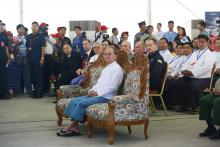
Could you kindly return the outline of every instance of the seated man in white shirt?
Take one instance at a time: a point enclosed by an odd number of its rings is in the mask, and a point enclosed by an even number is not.
[[[190,63],[189,61],[191,60],[192,56],[193,49],[191,41],[186,43],[182,44],[177,44],[175,51],[177,55],[178,56],[182,55],[179,59],[179,61],[174,64],[170,63],[170,66],[168,70],[166,82],[165,84],[163,96],[164,96],[164,100],[168,108],[171,108],[171,92],[170,90],[175,81],[179,78],[183,76],[181,73],[182,69],[185,69],[186,66],[187,68]]]
[[[208,48],[208,44],[209,38],[205,35],[202,34],[198,36],[199,44],[199,50],[193,53],[188,66],[185,66],[181,73],[184,76],[175,81],[170,90],[171,94],[172,104],[175,105],[180,105],[182,110],[186,111],[189,107],[192,113],[194,113],[199,104],[199,98],[201,97],[203,90],[209,86],[211,77],[212,69],[215,63],[215,58],[213,54]]]
[[[171,52],[169,51],[168,47],[168,43],[169,43],[167,39],[165,38],[161,38],[159,41],[159,49],[160,51],[159,52],[160,54],[163,58],[165,62],[169,63],[170,60],[172,60],[173,56]]]
[[[183,60],[183,45],[182,43],[178,43],[175,49],[174,50],[176,54],[168,63],[169,65],[168,74],[167,72],[167,77],[172,76],[176,76],[174,75],[173,75],[178,69],[179,66]]]
[[[123,77],[123,72],[122,68],[118,65],[116,61],[117,57],[117,51],[111,48],[107,48],[104,53],[104,58],[107,65],[103,70],[97,82],[89,91],[87,96],[78,97],[71,100],[67,107],[64,111],[65,116],[67,116],[71,118],[71,123],[56,134],[59,136],[73,136],[80,135],[80,131],[78,126],[78,122],[84,122],[85,120],[85,111],[88,106],[95,104],[108,102],[111,98],[117,94],[119,85],[122,81]]]
[[[174,77],[179,78],[177,77],[182,77],[183,75],[181,74],[182,70],[184,70],[187,68],[190,63],[190,59],[191,61],[193,51],[193,47],[191,42],[187,42],[183,44],[182,47],[182,53],[183,55],[181,56],[180,63],[179,61],[177,65],[170,75],[172,75]]]

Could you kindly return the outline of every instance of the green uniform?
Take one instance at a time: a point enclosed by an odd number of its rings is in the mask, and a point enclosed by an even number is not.
[[[202,97],[201,96],[200,103],[200,115],[199,119],[202,120],[204,120],[213,121],[214,125],[216,125],[220,126],[220,96],[218,96],[211,94],[207,94],[209,95],[206,95]],[[217,89],[220,89],[220,79],[218,79],[215,85],[216,90]]]

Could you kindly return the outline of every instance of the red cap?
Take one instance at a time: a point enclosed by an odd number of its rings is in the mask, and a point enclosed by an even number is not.
[[[59,32],[62,28],[63,27],[57,27],[57,31]]]
[[[122,32],[121,36],[125,35],[125,34],[129,35],[129,32]]]
[[[60,34],[56,33],[55,34],[51,34],[52,37],[55,38],[60,38],[61,37]]]
[[[109,29],[107,26],[103,25],[100,27],[101,31],[103,31]]]
[[[12,35],[12,32],[11,31],[7,31],[4,33],[8,36]]]
[[[40,24],[40,27],[45,27],[49,26],[49,25],[43,22],[43,23]]]

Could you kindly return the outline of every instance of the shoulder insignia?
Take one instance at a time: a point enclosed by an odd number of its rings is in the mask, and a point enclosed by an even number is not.
[[[160,59],[158,59],[157,62],[162,64],[162,60]]]

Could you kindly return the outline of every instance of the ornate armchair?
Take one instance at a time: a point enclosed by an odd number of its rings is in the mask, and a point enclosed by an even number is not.
[[[131,125],[139,125],[144,124],[144,136],[146,140],[148,136],[147,131],[149,123],[148,106],[148,68],[142,68],[141,70],[135,69],[129,72],[125,80],[124,89],[124,95],[115,96],[109,103],[97,104],[90,106],[86,109],[87,122],[88,126],[88,137],[91,138],[93,133],[93,127],[103,128],[107,128],[109,136],[108,139],[109,144],[114,144],[114,130],[117,125],[123,125],[128,127],[129,134],[131,134]]]

